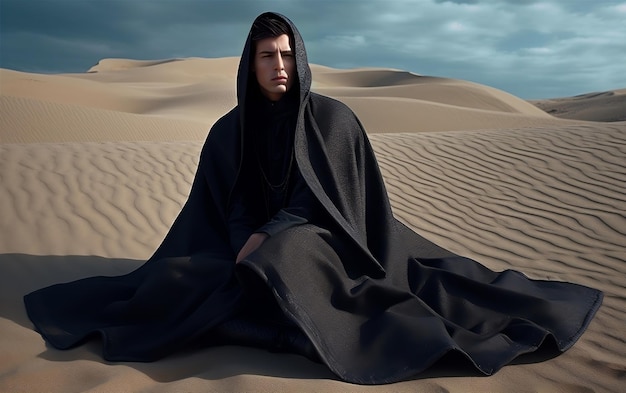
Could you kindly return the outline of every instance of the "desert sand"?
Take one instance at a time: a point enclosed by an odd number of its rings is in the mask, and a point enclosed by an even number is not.
[[[529,101],[539,108],[552,115],[560,118],[582,120],[612,122],[621,122],[626,121],[626,89],[620,89],[616,90],[583,94],[571,97],[567,97],[551,99],[535,100]]]
[[[237,58],[153,60],[104,59],[86,73],[46,75],[0,69],[0,392],[230,392],[323,392],[619,392],[626,384],[626,122],[598,122],[556,118],[531,103],[490,87],[459,80],[422,76],[396,70],[374,69],[339,70],[313,65],[315,91],[343,100],[357,113],[368,132],[379,161],[396,216],[419,233],[456,253],[473,258],[495,270],[513,268],[535,278],[571,281],[604,290],[605,302],[579,342],[565,354],[540,363],[528,359],[506,367],[492,377],[481,377],[469,371],[440,366],[413,380],[385,386],[360,386],[343,383],[322,366],[298,356],[238,347],[223,347],[180,353],[154,363],[111,363],[101,360],[98,341],[67,351],[51,349],[33,329],[22,304],[22,295],[44,286],[88,276],[124,274],[142,264],[158,246],[187,196],[203,142],[211,125],[235,104]],[[624,119],[626,107],[588,100],[577,100],[586,119]]]

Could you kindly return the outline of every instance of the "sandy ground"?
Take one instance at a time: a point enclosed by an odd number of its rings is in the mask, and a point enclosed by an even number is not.
[[[376,69],[338,70],[314,65],[314,90],[344,100],[361,118],[372,140],[397,217],[421,234],[452,251],[475,259],[495,270],[514,268],[532,277],[571,281],[604,290],[605,302],[580,341],[567,353],[544,362],[509,365],[491,378],[443,369],[430,370],[418,379],[390,385],[366,387],[341,383],[324,367],[297,356],[273,354],[249,348],[225,347],[178,354],[154,363],[109,363],[100,359],[98,341],[65,352],[50,348],[32,328],[23,308],[22,295],[41,287],[86,276],[122,274],[138,266],[155,250],[187,196],[203,141],[212,123],[233,106],[237,59],[182,59],[158,61],[104,60],[85,74],[39,75],[0,69],[0,392],[173,392],[281,391],[402,392],[619,392],[626,383],[626,122],[596,122],[554,118],[533,104],[493,88],[457,80],[421,76],[400,71]],[[576,99],[577,111],[587,119],[606,120],[624,119],[624,107],[589,97]],[[612,97],[623,95],[625,90],[616,90]]]

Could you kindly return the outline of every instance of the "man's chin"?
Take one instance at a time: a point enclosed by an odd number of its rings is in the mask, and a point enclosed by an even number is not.
[[[264,89],[264,95],[268,98],[274,101],[276,101],[280,99],[288,90],[286,86],[277,86],[270,89]]]

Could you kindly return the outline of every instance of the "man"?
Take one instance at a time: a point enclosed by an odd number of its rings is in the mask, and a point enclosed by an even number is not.
[[[110,360],[153,361],[186,345],[241,344],[259,346],[272,350],[296,352],[321,361],[343,380],[365,384],[388,383],[415,376],[449,352],[458,352],[483,373],[492,374],[519,355],[536,349],[551,335],[560,351],[566,350],[579,338],[603,300],[600,291],[568,283],[530,280],[517,271],[493,272],[476,262],[455,255],[422,238],[394,219],[374,153],[359,121],[346,105],[310,91],[311,76],[302,39],[292,22],[280,14],[266,13],[256,18],[243,51],[237,79],[238,105],[213,126],[205,143],[189,198],[159,249],[148,262],[134,272],[120,277],[95,277],[42,289],[25,297],[30,318],[44,337],[56,348],[72,347],[94,332],[102,335],[104,357]]]
[[[293,134],[297,114],[298,104],[296,96],[284,97],[291,90],[294,84],[298,85],[296,67],[288,25],[272,19],[260,19],[254,24],[251,35],[253,46],[252,79],[251,92],[255,96],[254,108],[248,116],[249,123],[256,146],[255,157],[261,155],[260,151],[265,154],[263,162],[253,162],[253,166],[258,163],[256,177],[265,181],[260,190],[253,190],[261,193],[265,199],[270,191],[272,197],[269,202],[278,203],[287,196],[287,187],[293,170]],[[290,210],[298,210],[299,217],[286,209],[280,210],[275,218],[259,230],[251,234],[238,253],[236,260],[237,263],[259,247],[271,234],[276,232],[276,223],[281,222],[279,229],[285,229],[291,225],[306,222],[304,203],[301,199]],[[278,183],[274,184],[267,176],[278,175]],[[285,207],[281,205],[273,206],[272,212]],[[252,224],[247,228],[249,232],[259,225]],[[286,189],[280,194],[281,184]],[[306,192],[306,185],[300,191]],[[290,161],[285,165],[286,156]],[[280,141],[284,141],[284,145],[280,145]],[[279,149],[273,149],[278,144]],[[241,205],[242,211],[246,207]],[[293,201],[294,196],[290,195]]]

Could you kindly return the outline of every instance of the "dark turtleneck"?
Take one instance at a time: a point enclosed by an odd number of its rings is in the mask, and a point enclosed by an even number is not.
[[[268,220],[285,206],[287,196],[292,189],[293,182],[291,178],[293,174],[293,145],[294,133],[298,110],[298,104],[291,94],[286,94],[281,100],[273,102],[263,97],[255,108],[254,119],[250,125],[253,136],[256,163],[260,178],[262,192],[265,202]]]

